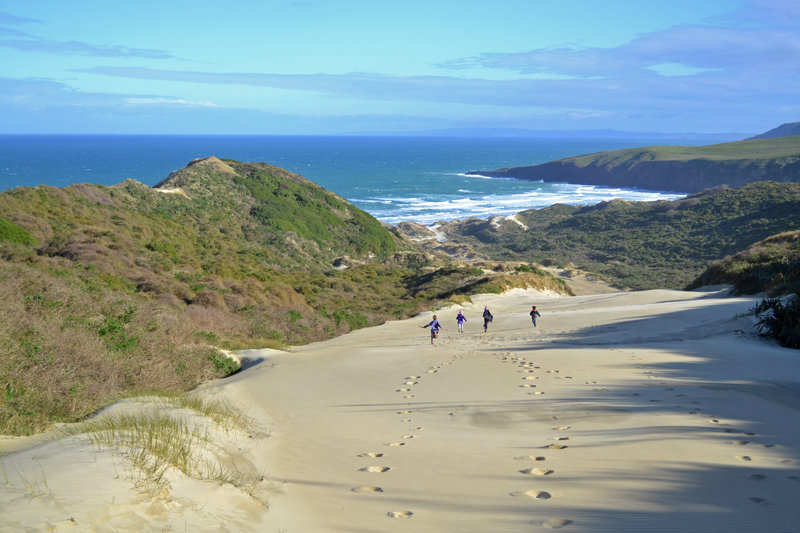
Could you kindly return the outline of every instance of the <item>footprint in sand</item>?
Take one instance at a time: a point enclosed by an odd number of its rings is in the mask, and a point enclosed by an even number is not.
[[[559,441],[571,440],[571,437],[554,437],[554,440]]]
[[[531,489],[526,491],[516,491],[509,494],[516,497],[523,496],[538,500],[546,500],[551,498],[552,496],[549,492],[536,490]]]
[[[390,470],[390,467],[384,466],[369,466],[359,469],[360,471],[372,473],[383,473]]]
[[[403,384],[408,385],[415,385],[419,383],[416,381],[407,381]]]
[[[555,470],[543,468],[531,468],[519,470],[520,473],[528,475],[545,476],[552,474]]]
[[[540,523],[544,528],[553,529],[559,529],[564,527],[570,524],[572,524],[572,520],[562,519],[550,519]]]
[[[748,498],[748,500],[754,503],[768,505],[767,501],[765,498],[757,497],[752,497]]]
[[[408,380],[415,380],[420,378],[422,376],[409,376],[404,379]]]
[[[750,461],[752,460],[750,456],[742,455],[738,455],[734,458],[744,461]]]
[[[413,398],[416,396],[414,395],[405,395],[404,398],[406,399]]]
[[[417,438],[420,436],[416,435],[405,435],[401,438],[406,439],[410,439]]]
[[[518,456],[513,459],[518,460],[524,460],[543,461],[547,459],[543,456],[531,455],[528,455],[524,456]]]
[[[766,477],[768,476],[761,474],[753,474],[748,477],[751,479],[757,481],[762,481],[768,478]]]
[[[555,427],[551,428],[552,430],[557,431],[562,431],[567,430],[571,428],[570,426],[557,426],[559,427]]]
[[[379,458],[384,456],[384,454],[379,452],[369,452],[367,453],[359,454],[358,457],[364,457]]]
[[[409,392],[412,390],[409,388],[400,388],[402,389],[397,389],[396,392]]]
[[[391,443],[386,443],[385,445],[392,447],[405,446],[406,443],[400,442],[393,442]]]
[[[536,388],[536,385],[532,384],[523,384],[519,385],[519,388]]]
[[[405,511],[391,511],[387,513],[388,516],[392,518],[409,518],[413,516],[413,512],[404,510]]]
[[[396,414],[404,415],[407,414],[409,414],[413,411],[409,410],[400,410],[402,411],[398,411]]]
[[[556,444],[552,444],[542,447],[546,449],[559,450],[566,449],[567,447],[566,445]]]
[[[540,378],[536,376],[525,376],[527,377],[523,377],[522,380],[537,380]]]
[[[533,395],[544,395],[545,393],[541,391],[536,391],[538,392],[532,392],[526,394]]]
[[[749,444],[749,441],[743,440],[735,440],[737,441],[732,441],[730,444],[743,446]]]
[[[351,489],[352,492],[359,493],[380,493],[384,491],[381,487],[371,486],[362,486],[360,487],[355,487]]]

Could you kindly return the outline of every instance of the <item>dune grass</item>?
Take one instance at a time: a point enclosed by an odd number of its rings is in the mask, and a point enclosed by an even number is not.
[[[225,402],[205,400],[191,394],[147,399],[147,403],[125,412],[104,414],[70,428],[67,432],[84,436],[100,449],[115,449],[122,452],[145,484],[164,485],[172,472],[178,472],[190,478],[232,485],[254,497],[258,485],[263,479],[263,475],[235,459],[235,454],[229,453],[225,442],[232,432],[250,432],[252,422],[243,414]]]

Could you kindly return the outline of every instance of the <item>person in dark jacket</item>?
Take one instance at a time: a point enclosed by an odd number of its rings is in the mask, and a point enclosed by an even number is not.
[[[488,329],[488,323],[493,321],[493,316],[489,310],[488,306],[487,305],[484,309],[483,313],[484,325],[484,332],[486,333]]]
[[[533,306],[532,307],[532,311],[531,309],[530,314],[533,326],[535,327],[537,326],[536,322],[536,318],[541,316],[535,305]]]

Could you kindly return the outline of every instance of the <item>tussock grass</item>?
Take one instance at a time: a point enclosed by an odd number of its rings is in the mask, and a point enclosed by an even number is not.
[[[190,478],[229,484],[253,496],[263,476],[236,458],[236,454],[229,451],[225,442],[232,432],[246,433],[250,428],[251,420],[225,402],[205,400],[195,396],[182,395],[151,399],[143,406],[119,413],[104,414],[71,428],[70,433],[83,435],[99,448],[111,448],[121,451],[146,483],[165,484],[172,473],[177,471]]]

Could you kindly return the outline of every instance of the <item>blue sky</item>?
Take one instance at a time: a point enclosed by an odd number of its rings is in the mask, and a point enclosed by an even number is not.
[[[107,0],[0,0],[0,133],[329,134],[368,133],[384,134],[456,128],[515,128],[541,130],[611,129],[636,132],[707,133],[733,132],[760,133],[785,122],[800,121],[800,3],[795,0],[474,0],[413,0],[203,1],[163,0],[112,3]]]

